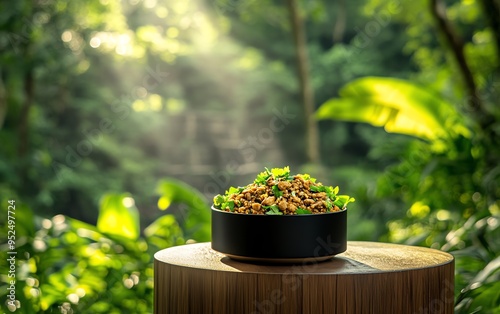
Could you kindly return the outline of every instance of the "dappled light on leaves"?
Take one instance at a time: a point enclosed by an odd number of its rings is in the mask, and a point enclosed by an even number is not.
[[[208,241],[210,238],[210,208],[208,202],[202,194],[183,182],[173,179],[166,179],[159,182],[156,190],[160,197],[158,204],[159,208],[164,210],[173,203],[184,205],[181,210],[182,215],[179,221],[186,237],[194,237],[203,241]]]
[[[397,79],[369,77],[356,80],[345,85],[339,92],[341,97],[328,100],[318,109],[317,117],[321,119],[336,119],[357,122],[365,122],[379,127],[383,126],[387,132],[404,134],[431,140],[454,137],[458,135],[469,136],[470,134],[458,112],[448,103],[441,99],[438,95],[410,82]]]
[[[62,33],[61,38],[63,42],[70,42],[72,40],[73,36],[71,32],[72,31],[67,30]]]
[[[30,235],[30,240],[18,243],[30,254],[19,256],[17,272],[19,303],[27,308],[27,313],[52,312],[75,313],[79,312],[100,313],[147,313],[152,309],[153,284],[153,254],[161,249],[186,243],[185,234],[190,234],[189,238],[198,241],[204,241],[209,235],[204,228],[209,210],[202,195],[190,186],[175,180],[163,180],[158,187],[158,192],[165,193],[164,197],[176,204],[186,204],[197,215],[180,219],[173,215],[162,215],[145,228],[142,237],[139,232],[140,219],[134,198],[129,194],[105,194],[101,201],[101,214],[96,226],[62,215],[57,215],[50,218],[33,218],[37,224],[32,222],[20,223],[31,228],[26,229],[26,235]]]
[[[161,210],[165,210],[170,206],[171,202],[170,198],[166,197],[167,196],[163,196],[161,197],[160,197],[157,204],[159,209]]]
[[[132,289],[135,285],[139,284],[139,273],[135,272],[130,275],[131,276],[124,275],[123,282],[124,286],[128,289]]]
[[[255,69],[262,64],[263,59],[262,56],[256,49],[249,48],[244,51],[242,56],[237,60],[235,62],[235,66],[240,68],[246,70],[250,71]]]
[[[169,112],[173,114],[177,114],[181,112],[185,109],[185,103],[178,99],[174,98],[168,98],[166,101],[166,108],[168,111]]]
[[[437,210],[436,217],[437,219],[443,221],[447,220],[451,218],[451,215],[449,211],[442,209],[438,211]]]
[[[413,204],[409,210],[409,214],[414,217],[419,218],[423,218],[429,214],[430,210],[429,206],[426,205],[421,203],[422,202],[417,202]]]
[[[164,215],[156,220],[145,229],[144,233],[149,242],[157,247],[167,247],[182,244],[185,242],[182,231],[175,219],[174,215]]]
[[[145,99],[136,99],[132,105],[133,110],[137,112],[146,111],[151,111],[158,112],[162,110],[163,108],[163,100],[160,95],[156,94],[151,94]]]
[[[428,235],[428,232],[424,226],[420,223],[415,223],[409,226],[405,226],[404,224],[400,222],[393,221],[388,223],[389,234],[389,238],[391,242],[401,242],[402,240],[418,236],[419,237],[424,237]]]
[[[78,295],[74,293],[72,293],[67,296],[68,301],[69,301],[74,304],[77,304],[79,300],[80,299]]]
[[[139,236],[139,216],[137,208],[134,205],[133,200],[125,194],[116,195],[112,194],[109,194],[102,197],[98,220],[97,223],[97,227],[101,232],[111,234],[122,236],[134,240]]]
[[[92,48],[98,48],[101,44],[101,39],[98,37],[95,37],[91,38],[91,39],[89,43]]]
[[[122,199],[122,202],[123,206],[128,207],[126,208],[131,208],[135,206],[135,202],[133,198],[128,196]]]

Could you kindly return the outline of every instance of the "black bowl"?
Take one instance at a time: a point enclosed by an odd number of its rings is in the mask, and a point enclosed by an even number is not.
[[[328,259],[345,251],[347,246],[347,210],[319,214],[301,215],[258,215],[234,213],[216,209],[212,207],[212,249],[235,259],[247,261],[282,262],[320,261]]]

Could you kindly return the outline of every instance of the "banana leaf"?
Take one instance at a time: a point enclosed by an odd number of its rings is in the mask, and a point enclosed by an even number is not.
[[[452,104],[446,101],[433,91],[410,82],[398,79],[377,77],[365,77],[346,84],[339,92],[340,98],[333,98],[322,104],[316,113],[317,119],[330,119],[368,123],[377,127],[383,127],[387,132],[405,134],[428,140],[453,137],[459,134],[469,138],[470,133],[465,124],[463,116],[456,110]]]

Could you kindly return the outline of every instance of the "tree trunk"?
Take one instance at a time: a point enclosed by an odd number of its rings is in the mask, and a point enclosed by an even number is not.
[[[314,116],[315,107],[314,100],[314,92],[311,85],[309,73],[309,66],[307,53],[306,38],[303,21],[298,11],[298,5],[296,0],[287,0],[296,52],[297,56],[297,61],[298,73],[304,111],[306,130],[306,146],[308,162],[316,163],[320,163],[319,144],[319,134],[317,121]]]
[[[28,148],[29,136],[28,138],[29,128],[29,114],[31,107],[33,103],[34,95],[34,84],[33,73],[32,69],[28,69],[24,77],[24,85],[25,99],[22,106],[20,115],[19,128],[19,140],[18,153],[20,158],[22,158],[26,155]]]
[[[481,0],[482,8],[483,6],[484,13],[488,19],[491,29],[492,27],[492,32],[495,39],[495,43],[497,55],[497,58],[500,62],[500,1],[490,0]],[[497,71],[499,71],[500,67],[497,67]]]
[[[346,22],[346,0],[338,0],[338,5],[337,16],[333,32],[333,40],[334,44],[342,42],[344,33],[345,32]]]
[[[7,112],[7,104],[6,93],[2,78],[2,73],[0,70],[0,130],[2,129],[5,119]]]
[[[469,106],[475,111],[482,112],[482,105],[478,93],[476,84],[471,70],[467,62],[464,52],[464,43],[451,24],[448,20],[446,14],[446,9],[445,4],[440,1],[442,0],[430,0],[431,8],[431,12],[441,32],[444,36],[457,64],[466,88],[469,98]]]

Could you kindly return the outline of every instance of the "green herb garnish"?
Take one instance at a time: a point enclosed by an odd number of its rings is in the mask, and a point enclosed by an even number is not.
[[[313,213],[309,210],[303,209],[299,207],[295,212],[298,216],[299,215],[311,214]]]
[[[267,180],[272,174],[267,167],[266,169],[265,167],[265,171],[258,174],[255,180],[254,181],[255,184],[260,185],[265,185]]]
[[[214,204],[215,207],[221,209],[225,210],[229,209],[232,213],[234,211],[235,205],[235,201],[230,199],[230,196],[239,194],[240,193],[246,188],[242,187],[230,187],[225,193],[224,195],[216,195],[213,200]]]
[[[281,197],[283,194],[283,192],[279,189],[277,185],[273,185],[275,186],[272,186],[272,190],[273,192],[276,197],[277,198]]]
[[[355,199],[349,196],[345,195],[338,195],[340,196],[336,196],[336,198],[333,203],[337,206],[342,209],[346,207],[348,203],[354,202],[355,200]]]
[[[259,173],[254,181],[255,184],[260,185],[265,185],[267,180],[271,177],[275,179],[276,180],[284,179],[289,181],[293,179],[293,176],[290,175],[290,170],[288,166],[287,166],[283,168],[272,168],[270,171],[267,167],[263,172]]]
[[[223,194],[214,197],[214,208],[230,212],[275,215],[304,215],[338,211],[346,209],[347,204],[356,201],[348,195],[338,195],[339,187],[325,186],[318,182],[308,174],[302,174],[292,175],[288,166],[283,168],[276,168],[268,169],[258,174],[254,182],[244,187],[231,187]],[[281,211],[278,203],[281,205],[284,201],[286,208]],[[309,186],[309,191],[304,187]]]
[[[288,179],[290,175],[290,170],[288,166],[287,166],[283,168],[273,168],[271,171],[272,175],[276,178],[274,179],[283,179],[288,180]]]
[[[264,206],[262,207],[269,210],[265,212],[268,215],[283,215],[283,213],[279,210],[278,206],[274,205],[270,205],[272,206]]]

